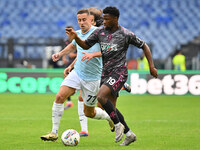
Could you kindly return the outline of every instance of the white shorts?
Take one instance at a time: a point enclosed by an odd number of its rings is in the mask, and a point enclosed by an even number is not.
[[[100,80],[94,81],[85,81],[80,78],[74,70],[73,69],[63,81],[61,84],[61,86],[66,86],[79,90],[81,90],[81,95],[84,101],[84,104],[88,106],[92,107],[96,106],[97,101],[96,96],[100,86]]]

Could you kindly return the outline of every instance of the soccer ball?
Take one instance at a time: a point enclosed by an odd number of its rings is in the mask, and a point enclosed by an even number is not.
[[[78,144],[80,140],[80,136],[78,132],[76,130],[72,129],[67,129],[69,130],[64,131],[61,137],[62,143],[66,146],[74,146],[78,145]]]

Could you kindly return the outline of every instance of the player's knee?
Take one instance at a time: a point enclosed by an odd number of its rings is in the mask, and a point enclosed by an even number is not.
[[[59,93],[56,94],[56,98],[55,102],[58,103],[64,103],[65,99],[65,96]]]
[[[83,99],[80,94],[78,98],[79,101],[83,101]]]
[[[101,104],[102,98],[100,95],[97,95],[97,99],[100,104]]]
[[[97,107],[101,108],[103,111],[104,109],[100,103],[98,101],[97,106]]]

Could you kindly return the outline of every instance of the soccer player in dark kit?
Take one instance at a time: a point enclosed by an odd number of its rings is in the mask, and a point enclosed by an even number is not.
[[[136,136],[129,128],[125,121],[123,116],[120,112],[116,107],[116,103],[118,95],[118,93],[126,81],[128,76],[128,72],[126,62],[126,55],[129,44],[131,44],[139,48],[142,48],[148,61],[149,65],[150,73],[153,77],[157,77],[157,70],[154,66],[151,53],[149,48],[147,44],[136,36],[134,33],[124,28],[118,24],[118,21],[120,13],[118,8],[109,6],[111,7],[106,7],[103,11],[104,27],[99,27],[84,41],[79,38],[74,30],[70,28],[66,28],[66,32],[71,38],[75,39],[79,46],[80,46],[84,49],[88,49],[96,43],[99,43],[101,47],[101,52],[89,53],[85,53],[82,59],[86,59],[90,60],[94,57],[102,57],[103,61],[103,69],[101,79],[101,86],[97,94],[97,98],[100,103],[107,113],[109,114],[115,125],[115,142],[119,142],[123,137],[123,133],[127,136],[120,145],[124,146],[128,145],[136,140]]]

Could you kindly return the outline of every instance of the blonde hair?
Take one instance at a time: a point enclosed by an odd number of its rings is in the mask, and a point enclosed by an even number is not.
[[[102,10],[95,7],[91,7],[89,8],[88,9],[88,10],[90,14],[90,15],[94,16],[94,23],[95,21],[96,25],[94,25],[98,27],[102,25],[103,21],[102,15],[103,11]]]
[[[92,7],[88,8],[89,11],[92,16],[93,14],[97,16],[97,17],[101,17],[103,12],[102,10],[97,8],[98,7]]]

